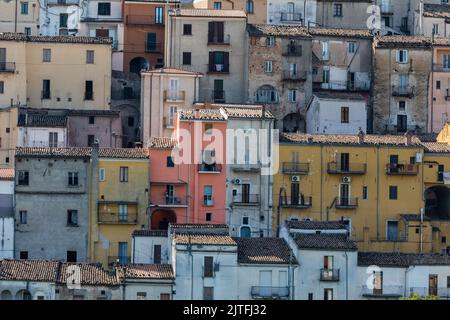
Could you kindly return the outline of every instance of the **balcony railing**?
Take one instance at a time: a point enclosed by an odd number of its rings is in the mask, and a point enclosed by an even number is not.
[[[111,266],[115,264],[129,264],[131,261],[131,257],[129,256],[108,256],[108,265]]]
[[[211,73],[229,73],[229,65],[222,64],[218,64],[210,63],[212,64],[208,64],[208,72]]]
[[[282,166],[282,172],[285,174],[308,174],[309,172],[309,163],[305,163],[291,162],[293,163],[284,162]]]
[[[15,62],[0,62],[0,72],[15,72]]]
[[[252,298],[278,299],[283,298],[288,298],[289,296],[289,287],[286,286],[284,287],[260,286],[252,286],[251,291]]]
[[[208,207],[214,206],[214,198],[210,196],[204,195],[203,200],[203,206]]]
[[[303,23],[303,21],[301,13],[285,12],[281,12],[281,14],[280,21],[285,22],[290,22]]]
[[[369,91],[370,89],[370,84],[369,82],[359,81],[332,81],[330,82],[317,82],[313,84],[313,89],[316,90],[324,89],[325,90],[348,91],[352,92],[365,91]]]
[[[260,201],[259,196],[259,194],[247,194],[243,193],[245,194],[237,194],[232,196],[232,203],[235,204],[254,205],[258,205]]]
[[[282,55],[287,56],[302,56],[302,46],[300,45],[296,45],[288,44],[284,49]]]
[[[356,209],[358,206],[358,198],[342,197],[336,197],[335,200],[335,205],[336,209]]]
[[[306,81],[307,77],[307,71],[299,71],[295,72],[295,73],[288,70],[284,70],[286,71],[283,71],[283,77],[282,79],[286,81]]]
[[[104,224],[137,224],[137,213],[131,213],[129,212],[126,214],[115,212],[99,212],[98,215],[98,222]]]
[[[165,196],[167,197],[155,198],[151,198],[151,204],[153,204],[159,206],[175,207],[180,206],[185,206],[188,204],[187,197],[169,196]]]
[[[35,140],[31,141],[31,143],[27,144],[31,147],[50,147],[54,148],[59,147],[66,147],[66,146],[65,142],[61,141],[57,142],[55,141],[53,142],[41,140]]]
[[[305,197],[301,195],[296,196],[298,197],[283,197],[280,206],[284,208],[285,208],[306,209],[312,207],[312,197]]]
[[[225,91],[223,90],[213,90],[212,93],[212,101],[220,103],[221,102],[225,102]]]
[[[429,295],[433,295],[442,298],[446,299],[450,298],[450,288],[442,287],[435,288],[425,287],[408,287],[407,290],[406,295],[409,296],[413,293],[415,293],[422,297]]]
[[[328,163],[328,173],[331,174],[365,174],[367,169],[366,170],[367,167],[365,163],[341,163],[332,162]]]
[[[321,269],[320,272],[320,281],[339,281],[339,269]]]
[[[41,91],[41,98],[42,100],[47,99],[51,99],[51,92],[49,91]]]
[[[221,172],[222,170],[222,165],[220,164],[208,164],[204,163],[202,164],[198,164],[198,172]]]
[[[446,64],[445,65],[443,64],[433,64],[433,71],[436,72],[450,72],[450,65]]]
[[[231,41],[231,35],[229,34],[218,37],[220,36],[214,36],[211,38],[208,37],[208,45],[230,45]]]
[[[414,88],[416,87],[412,86],[408,85],[409,86],[401,86],[393,85],[392,88],[392,95],[395,96],[409,97],[410,98],[414,96]]]
[[[161,43],[150,42],[146,42],[145,45],[145,52],[150,53],[157,53],[161,52]]]
[[[386,166],[386,173],[389,175],[416,175],[418,174],[418,170],[419,168],[417,164],[394,163],[388,163]]]
[[[131,25],[145,25],[143,26],[150,25],[159,25],[163,26],[164,24],[162,17],[158,17],[153,15],[127,15],[125,20],[126,24]]]
[[[270,104],[278,104],[280,101],[278,92],[273,90],[258,90],[256,94],[256,101],[257,103]]]
[[[383,287],[378,289],[374,288],[370,288],[367,286],[363,286],[362,291],[362,295],[368,297],[402,297],[404,294],[403,286],[397,286],[391,285],[389,286],[381,286]]]
[[[180,91],[175,91],[165,90],[164,93],[164,101],[184,101],[185,99],[185,92],[184,90]]]

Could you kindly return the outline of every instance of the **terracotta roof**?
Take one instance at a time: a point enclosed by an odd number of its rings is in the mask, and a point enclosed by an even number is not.
[[[175,244],[188,244],[190,243],[194,245],[215,245],[234,246],[237,244],[231,237],[227,235],[215,234],[181,234],[177,233],[174,237]]]
[[[153,149],[171,149],[177,146],[178,144],[177,140],[175,139],[170,138],[166,137],[151,137],[149,143],[148,148]]]
[[[219,10],[209,9],[179,9],[168,13],[173,16],[194,17],[208,17],[231,18],[246,18],[247,16],[245,12],[241,10],[227,10],[223,9]]]
[[[58,271],[59,263],[56,261],[44,260],[12,260],[7,259],[3,260],[0,260],[0,280],[30,281],[43,282],[56,282],[57,280]]]
[[[434,142],[422,142],[423,147],[424,145],[425,151],[425,152],[430,153],[450,153],[450,146],[448,143]]]
[[[90,44],[112,44],[111,38],[105,37],[98,37],[76,36],[28,36],[24,34],[20,33],[0,33],[0,41],[23,41],[30,42],[65,43]]]
[[[422,143],[423,142],[436,142],[438,134],[436,133],[425,133],[421,134],[418,134],[416,135]]]
[[[166,67],[168,68],[163,68],[148,70],[142,72],[142,74],[177,74],[196,75],[203,75],[201,74],[203,73],[186,70],[180,68]]]
[[[366,99],[362,94],[355,92],[349,92],[329,91],[317,91],[313,92],[314,97],[315,96],[322,99],[334,99],[355,100],[361,100],[365,101]]]
[[[37,147],[16,147],[16,157],[41,157],[64,158],[89,158],[91,154],[91,148],[74,147],[70,148],[59,148]]]
[[[351,145],[359,145],[358,135],[323,134],[313,134],[291,133],[280,133],[280,142],[306,144],[322,144],[326,143],[330,144]],[[370,135],[366,134],[364,137],[364,144],[369,145],[379,145],[406,146],[406,137],[403,135]],[[422,147],[420,141],[417,137],[413,136],[411,146],[418,147],[418,148]]]
[[[228,118],[242,118],[261,119],[263,114],[262,110],[262,106],[252,106],[250,105],[246,106],[226,105],[222,105],[221,107],[225,112]],[[270,111],[266,110],[264,114],[266,119],[274,119],[274,117]]]
[[[99,264],[77,263],[61,263],[59,274],[57,281],[58,283],[63,284],[67,283],[67,278],[74,272],[67,268],[71,266],[77,266],[80,271],[80,275],[81,285],[97,286],[110,286],[119,285],[120,283],[116,275],[107,271]]]
[[[140,148],[100,148],[99,151],[99,157],[102,158],[125,158],[144,159],[148,159],[149,157],[146,149]]]
[[[424,253],[426,254],[404,253],[395,253],[391,252],[387,253],[373,252],[358,252],[358,265],[363,266],[376,265],[382,267],[406,267],[416,265],[443,265],[450,266],[450,255],[444,254]]]
[[[106,110],[69,110],[68,112],[68,116],[112,116],[117,117],[120,115],[120,111]]]
[[[309,34],[313,36],[327,36],[331,37],[360,38],[369,38],[367,39],[373,38],[373,36],[369,29],[350,29],[332,28],[314,27],[310,27],[309,30]]]
[[[176,223],[172,224],[171,222],[170,227],[172,229],[228,229],[228,225],[224,224],[186,224]]]
[[[421,215],[419,214],[401,214],[400,216],[403,220],[408,221],[413,221],[420,222],[421,220]],[[424,215],[423,218],[424,221],[429,221],[432,220],[428,217]]]
[[[333,250],[358,250],[355,242],[348,239],[347,235],[335,234],[313,234],[297,233],[291,234],[298,248],[303,249]]]
[[[289,220],[285,222],[286,227],[290,229],[311,230],[339,230],[346,229],[346,225],[343,222],[339,221],[328,221],[330,222],[322,221],[301,221]]]
[[[424,4],[423,7],[423,15],[424,17],[443,18],[450,18],[450,5],[446,4]]]
[[[375,47],[380,48],[431,48],[431,38],[424,36],[417,36],[397,35],[388,36],[376,37],[374,41]]]
[[[168,231],[166,230],[135,230],[132,235],[134,236],[153,237],[167,237],[168,235]]]
[[[296,264],[297,262],[290,248],[285,240],[281,238],[233,238],[236,242],[238,246],[238,263],[259,264],[290,264],[288,263]]]
[[[165,280],[163,279],[171,280],[175,279],[172,267],[170,264],[130,264],[128,265],[124,265],[118,266],[116,270],[117,270],[119,277],[122,281],[125,279],[158,279]]]
[[[67,123],[67,117],[63,115],[36,114],[29,113],[27,116],[23,115],[19,116],[18,126],[37,127],[66,127]]]
[[[290,37],[294,36],[295,37],[311,38],[310,34],[307,32],[307,28],[305,27],[293,25],[279,25],[257,24],[247,24],[247,31],[250,35],[259,37],[266,36]]]
[[[181,121],[182,120],[199,120],[218,121],[222,121],[226,120],[226,119],[220,110],[208,109],[198,109],[194,110],[180,110],[178,113]]]
[[[15,176],[15,172],[14,168],[0,168],[0,181],[14,181]]]

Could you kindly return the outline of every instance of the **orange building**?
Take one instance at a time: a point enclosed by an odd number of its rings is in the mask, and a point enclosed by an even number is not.
[[[123,56],[124,62],[123,66],[124,72],[131,72],[138,73],[142,69],[160,68],[164,66],[164,36],[165,16],[168,8],[177,8],[179,5],[179,0],[170,0],[166,2],[165,0],[133,0],[133,1],[123,1],[124,41],[124,52]]]

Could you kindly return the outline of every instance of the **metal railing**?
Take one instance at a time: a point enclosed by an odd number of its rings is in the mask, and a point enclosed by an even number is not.
[[[284,162],[282,165],[282,172],[285,174],[308,174],[309,170],[309,163],[290,162]]]
[[[221,64],[208,64],[208,72],[217,73],[229,73],[229,65]]]
[[[321,269],[320,272],[320,281],[339,281],[340,277],[339,276],[339,269]]]
[[[344,197],[336,197],[335,200],[335,205],[336,209],[354,209],[358,207],[358,198]]]
[[[245,194],[237,194],[232,196],[232,203],[235,204],[259,204],[260,200],[259,198],[259,194],[247,194],[243,193]]]
[[[286,286],[284,287],[260,286],[252,286],[251,289],[251,294],[253,298],[271,298],[275,299],[280,298],[288,298],[289,296],[289,287]]]
[[[289,196],[291,197],[283,197],[280,206],[284,208],[288,208],[305,209],[312,207],[312,198],[311,196],[307,197],[301,196],[303,195],[299,195],[295,197]]]
[[[129,256],[108,256],[108,265],[121,264],[129,264],[131,261],[131,257]]]
[[[223,90],[213,90],[212,93],[212,101],[217,102],[225,102],[225,91]]]
[[[151,42],[145,42],[145,52],[150,53],[157,53],[161,52],[161,43]]]
[[[188,203],[187,197],[183,196],[184,197],[174,196],[165,196],[167,197],[156,198],[152,197],[150,201],[152,205],[153,204],[160,206],[186,206]]]
[[[164,25],[164,21],[162,17],[157,16],[153,15],[132,15],[130,14],[126,16],[125,23],[129,25]]]
[[[167,101],[184,101],[185,99],[185,91],[183,90],[179,91],[175,91],[165,90],[163,96],[164,94],[164,100]]]
[[[221,37],[217,36],[213,36],[211,40],[208,35],[208,45],[230,45],[231,41],[231,36],[230,34],[226,34]]]
[[[98,221],[99,223],[108,224],[137,224],[137,213],[133,213],[121,214],[117,212],[99,212],[98,215]]]
[[[393,14],[393,5],[391,4],[382,4],[380,7],[381,14]]]
[[[33,147],[50,147],[54,148],[59,147],[64,147],[66,146],[65,142],[61,141],[55,142],[57,141],[51,141],[51,142],[47,140],[48,141],[40,140],[32,140],[30,144],[28,144],[28,146]]]
[[[221,172],[222,170],[222,165],[220,164],[211,164],[201,163],[203,164],[198,164],[198,172]]]
[[[413,97],[414,95],[414,91],[415,87],[410,85],[404,86],[393,85],[392,88],[392,95],[394,96],[398,96]]]
[[[365,296],[371,296],[375,297],[379,296],[380,297],[385,296],[398,297],[402,297],[404,294],[403,286],[399,286],[391,285],[387,286],[383,285],[382,288],[376,289],[378,288],[370,288],[367,286],[363,286],[362,289],[362,295]]]
[[[341,163],[331,162],[329,163],[328,164],[328,173],[331,174],[365,174],[367,170],[367,165],[364,163]]]
[[[288,44],[284,49],[282,55],[287,56],[302,56],[302,47],[303,46],[299,45]]]
[[[288,70],[284,70],[282,76],[283,74],[283,80],[303,81],[305,81],[307,78],[307,71],[299,71],[295,72],[295,73]]]
[[[280,21],[285,22],[292,22],[303,23],[302,15],[301,13],[289,12],[281,12],[281,14]]]
[[[370,89],[370,84],[369,82],[359,81],[331,81],[327,82],[324,82],[314,83],[312,88],[316,90],[321,89],[329,90],[344,91],[352,91],[350,92],[359,91],[369,91]]]
[[[258,90],[256,94],[256,102],[258,103],[271,104],[276,104],[280,102],[279,95],[277,91],[271,90]]]
[[[386,166],[386,173],[389,175],[416,175],[418,174],[418,170],[419,168],[417,164],[401,163],[388,163]]]
[[[0,62],[0,72],[14,72],[15,70],[15,62]]]

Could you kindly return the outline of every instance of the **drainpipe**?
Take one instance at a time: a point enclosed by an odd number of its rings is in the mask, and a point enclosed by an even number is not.
[[[346,250],[344,253],[345,254],[346,264],[346,300],[348,300],[348,255]]]
[[[323,145],[320,145],[320,164],[321,168],[320,172],[322,173],[320,179],[320,221],[323,221],[323,182]]]
[[[430,131],[432,134],[434,127],[434,122],[433,124],[434,118],[434,70],[434,45],[433,47],[434,41],[434,35],[435,37],[434,30],[432,34],[431,51],[432,55],[431,64],[431,99],[430,104],[431,102],[431,108],[430,113],[427,113],[427,117],[429,114],[430,120]],[[428,125],[427,127],[427,132],[428,130]]]
[[[377,190],[376,213],[376,228],[377,240],[379,240],[379,202],[380,194],[379,196],[380,173],[379,164],[380,166],[379,159],[379,154],[380,148],[378,145],[377,150]]]
[[[18,5],[18,0],[16,0],[15,3],[15,10],[14,25],[14,32],[17,33],[17,19],[18,11],[17,13]]]

